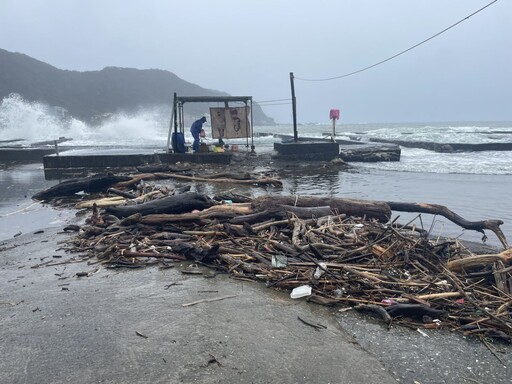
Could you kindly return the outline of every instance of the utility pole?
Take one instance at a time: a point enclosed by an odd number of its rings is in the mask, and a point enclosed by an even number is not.
[[[297,126],[296,105],[296,101],[294,85],[294,77],[293,72],[290,72],[291,96],[292,94],[292,109],[293,121],[294,141],[297,142],[298,140]]]

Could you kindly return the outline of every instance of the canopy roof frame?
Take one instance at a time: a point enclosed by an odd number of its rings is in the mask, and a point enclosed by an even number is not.
[[[179,132],[184,133],[184,122],[183,105],[186,103],[224,103],[227,107],[229,102],[243,102],[246,106],[250,105],[251,127],[251,151],[254,152],[253,115],[253,111],[252,96],[178,96],[174,92],[173,106],[169,128],[166,151],[170,152],[171,134],[173,129],[176,134]],[[249,147],[248,140],[247,136],[247,147]]]

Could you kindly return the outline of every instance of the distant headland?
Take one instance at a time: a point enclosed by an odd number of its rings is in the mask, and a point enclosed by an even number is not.
[[[63,108],[73,117],[92,124],[98,117],[114,113],[137,111],[142,108],[148,108],[164,106],[171,108],[173,93],[185,96],[227,96],[227,93],[203,88],[180,78],[171,72],[157,69],[141,69],[108,67],[98,71],[81,71],[62,70],[20,53],[15,53],[0,49],[0,100],[14,93],[21,95],[27,101],[37,101],[53,107]],[[274,124],[274,120],[266,115],[257,104],[253,104],[254,112],[254,123],[260,125]],[[198,104],[187,106],[187,112],[193,115],[199,115],[207,112],[207,106]]]

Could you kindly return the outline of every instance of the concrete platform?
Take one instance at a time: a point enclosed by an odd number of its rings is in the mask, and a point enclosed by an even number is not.
[[[230,164],[232,156],[232,152],[216,153],[211,152],[205,153],[167,153],[163,152],[145,153],[138,153],[125,149],[117,149],[107,153],[98,151],[98,153],[91,152],[75,151],[58,156],[54,155],[44,156],[43,161],[46,179],[58,178],[63,175],[76,174],[80,174],[89,170],[93,170],[109,168],[119,168],[134,167],[143,165],[156,163],[173,164],[180,162],[199,163]]]
[[[293,159],[302,160],[309,160],[328,161],[338,157],[339,153],[339,144],[331,142],[302,142],[281,143],[274,143],[274,150],[278,152],[278,155],[274,156],[277,158],[293,160]]]
[[[0,141],[0,163],[7,163],[11,162],[16,163],[31,163],[42,162],[44,156],[54,154],[56,153],[56,148],[59,144],[73,140],[69,138],[61,137],[59,139],[36,142],[28,142],[23,139],[18,139],[4,140]],[[67,150],[71,147],[65,147],[59,146],[58,149],[60,153]]]
[[[44,156],[56,153],[54,148],[0,148],[0,163],[16,162],[17,163],[27,163],[42,162]]]

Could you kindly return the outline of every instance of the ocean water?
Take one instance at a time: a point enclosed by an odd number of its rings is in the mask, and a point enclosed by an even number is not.
[[[468,220],[501,219],[506,223],[501,227],[507,237],[512,238],[512,151],[441,153],[420,149],[402,148],[401,162],[371,163],[352,163],[349,171],[335,168],[315,168],[287,173],[282,191],[268,190],[269,193],[328,196],[390,201],[423,202],[445,205]],[[29,103],[16,96],[11,96],[0,103],[0,141],[22,139],[16,145],[27,145],[32,142],[54,140],[62,136],[74,139],[64,144],[69,147],[92,147],[97,149],[120,148],[146,148],[158,151],[164,149],[167,143],[170,111],[156,109],[140,111],[134,114],[119,114],[97,126],[89,126],[79,121],[60,115],[53,109],[39,103]],[[58,225],[71,217],[71,213],[44,207],[31,201],[30,196],[38,190],[52,185],[57,182],[44,180],[42,164],[0,166],[0,240],[47,225]],[[512,122],[452,122],[448,123],[354,124],[337,124],[336,130],[339,138],[359,137],[363,141],[376,138],[444,143],[487,143],[512,141]],[[293,135],[293,125],[254,126],[255,140],[226,140],[230,144],[238,144],[243,151],[247,144],[254,144],[257,153],[271,152],[274,142],[281,140],[273,135]],[[479,242],[482,234],[472,231],[465,231],[441,217],[422,215],[415,222],[417,226],[430,230],[433,235],[457,237]],[[332,130],[330,123],[324,124],[306,124],[297,126],[299,137],[323,138]],[[402,222],[414,219],[417,215],[396,212]],[[487,243],[494,245],[500,244],[491,232]]]

